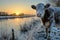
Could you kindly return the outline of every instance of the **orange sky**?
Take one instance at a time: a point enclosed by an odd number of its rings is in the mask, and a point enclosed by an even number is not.
[[[4,10],[9,13],[22,13],[29,14],[27,13],[31,14],[29,13],[34,14],[37,12],[35,10],[26,8],[21,8],[23,7],[19,8],[21,7],[16,8],[15,6],[15,8],[13,7],[9,9]]]
[[[31,14],[36,14],[36,10],[34,10],[30,7],[32,6],[28,7],[21,6],[23,7],[16,5],[18,6],[13,5],[15,6],[6,7],[5,9],[1,9],[4,11],[10,13],[8,14],[16,13],[20,13]]]
[[[45,1],[43,0],[0,0],[0,11],[1,11],[5,12],[3,11],[10,13],[10,14],[13,13],[22,13],[31,14],[35,14],[36,13],[35,10],[32,9],[31,6],[32,5],[34,4],[35,5],[39,3],[44,2],[45,4]]]

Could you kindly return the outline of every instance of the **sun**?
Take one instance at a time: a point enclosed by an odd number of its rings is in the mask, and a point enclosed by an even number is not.
[[[16,13],[17,17],[19,14],[20,13]]]
[[[15,12],[17,16],[21,13],[18,12]]]

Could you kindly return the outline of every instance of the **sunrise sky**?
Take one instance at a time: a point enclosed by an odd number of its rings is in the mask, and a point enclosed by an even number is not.
[[[35,14],[35,9],[34,11],[31,7],[32,4],[36,4],[35,5],[42,2],[47,2],[43,0],[0,0],[0,11],[4,11],[10,13],[24,13],[31,14]]]

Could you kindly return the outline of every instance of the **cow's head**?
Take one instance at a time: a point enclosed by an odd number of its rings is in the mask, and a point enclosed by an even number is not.
[[[40,4],[35,5],[37,6],[33,5],[30,7],[35,10],[36,10],[37,16],[43,18],[45,13],[45,9],[50,7],[50,4],[43,5],[45,4],[42,3],[38,3]]]

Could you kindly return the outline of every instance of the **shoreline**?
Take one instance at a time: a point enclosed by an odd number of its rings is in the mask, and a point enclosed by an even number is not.
[[[0,19],[5,19],[16,18],[25,18],[32,17],[36,17],[34,16],[0,16]]]

